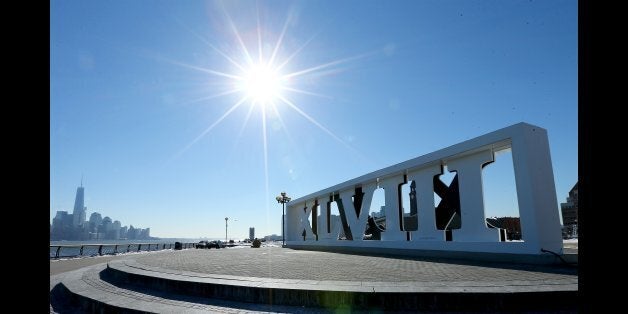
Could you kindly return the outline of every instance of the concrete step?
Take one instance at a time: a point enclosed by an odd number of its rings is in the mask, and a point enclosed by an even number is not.
[[[502,283],[494,281],[489,284],[476,282],[383,282],[304,280],[248,277],[198,273],[147,266],[134,260],[110,261],[102,279],[119,286],[132,287],[136,290],[151,288],[187,296],[245,302],[256,304],[298,306],[313,309],[346,309],[366,311],[498,311],[513,309],[535,309],[535,305],[542,304],[546,308],[556,305],[558,309],[569,308],[577,292],[570,281],[555,281],[545,283],[541,281],[513,283],[513,282]]]
[[[51,313],[204,313],[267,313],[274,312],[297,313],[326,313],[330,312],[323,309],[310,309],[235,302],[180,294],[154,289],[140,287],[136,285],[116,285],[107,280],[102,280],[108,277],[106,265],[102,264],[66,273],[51,290]]]
[[[562,255],[563,261],[569,264],[576,265],[578,264],[578,254],[577,252],[575,253],[565,253]]]
[[[161,261],[152,265],[163,265],[174,257],[182,258],[183,262],[193,265],[206,265],[198,261],[203,255],[164,254],[141,258],[136,257],[115,260],[51,276],[51,313],[78,313],[87,312],[118,313],[202,313],[283,312],[296,313],[367,312],[422,311],[457,312],[463,311],[486,312],[523,311],[575,311],[578,291],[576,278],[572,276],[546,277],[540,272],[522,273],[522,269],[513,273],[520,277],[511,278],[504,275],[509,269],[501,269],[497,272],[471,265],[461,273],[463,277],[442,274],[411,281],[371,281],[356,276],[353,281],[323,280],[334,276],[324,274],[319,281],[308,273],[308,279],[287,279],[268,277],[246,277],[213,272],[197,272],[182,270],[191,268],[170,266],[166,268],[148,265],[144,260]],[[477,280],[477,273],[491,274],[496,277],[489,280]],[[441,271],[450,267],[431,265],[430,271]],[[362,256],[347,256],[343,258],[365,260],[370,258]],[[233,251],[233,256],[258,253]],[[298,264],[292,262],[281,267],[288,268]],[[226,258],[224,252],[214,258]],[[447,280],[425,280],[433,277]],[[379,268],[379,272],[386,272],[386,268]],[[282,260],[292,255],[286,253]]]

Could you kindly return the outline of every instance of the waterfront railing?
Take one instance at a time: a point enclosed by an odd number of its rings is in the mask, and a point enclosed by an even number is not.
[[[175,249],[175,243],[125,243],[121,244],[87,244],[65,245],[50,245],[50,259],[56,259],[64,257],[85,257],[92,256],[113,255],[125,253],[147,251],[155,251],[171,249]],[[194,248],[196,243],[181,243],[181,249]]]

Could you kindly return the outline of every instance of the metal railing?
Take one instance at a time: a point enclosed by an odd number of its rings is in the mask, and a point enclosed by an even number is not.
[[[132,243],[130,244],[88,244],[66,245],[50,245],[50,259],[56,259],[64,257],[84,257],[91,256],[114,255],[123,253],[147,251],[155,251],[175,248],[175,243]],[[194,248],[196,243],[181,243],[181,249]]]

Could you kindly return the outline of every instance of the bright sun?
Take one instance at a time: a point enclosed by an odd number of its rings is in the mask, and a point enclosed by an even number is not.
[[[229,72],[172,61],[175,64],[227,79],[229,88],[219,93],[197,99],[192,102],[201,101],[236,93],[241,95],[235,103],[176,155],[180,155],[202,138],[231,114],[244,103],[250,103],[251,105],[245,119],[243,129],[256,106],[261,110],[264,150],[265,170],[267,174],[267,154],[266,117],[267,109],[272,109],[283,126],[277,105],[285,105],[290,108],[337,141],[350,148],[344,141],[317,121],[294,103],[283,93],[297,93],[328,98],[327,96],[298,88],[297,84],[300,78],[304,78],[310,75],[324,76],[340,71],[336,66],[371,55],[375,52],[364,53],[359,55],[331,61],[295,71],[281,71],[289,62],[303,50],[313,37],[312,37],[286,57],[281,52],[285,50],[282,45],[285,34],[291,24],[290,14],[286,20],[273,48],[262,36],[264,32],[260,25],[258,13],[257,34],[258,55],[251,55],[252,50],[248,48],[251,44],[244,41],[234,22],[225,11],[226,22],[230,26],[234,36],[239,44],[240,54],[233,54],[244,56],[243,60],[235,59],[209,42],[204,41],[215,52],[225,58],[236,72]]]
[[[283,81],[282,77],[277,70],[266,64],[261,63],[250,66],[252,67],[247,71],[243,77],[241,89],[246,93],[248,99],[252,100],[254,103],[264,105],[273,101],[280,96],[280,93],[283,88]]]

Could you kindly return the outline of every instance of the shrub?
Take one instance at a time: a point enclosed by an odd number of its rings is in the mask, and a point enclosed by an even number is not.
[[[252,243],[252,248],[259,248],[261,245],[261,241],[259,239],[255,238]]]

